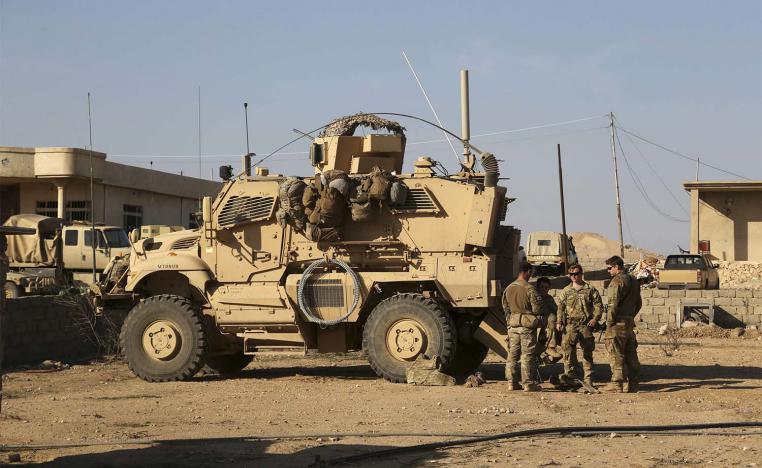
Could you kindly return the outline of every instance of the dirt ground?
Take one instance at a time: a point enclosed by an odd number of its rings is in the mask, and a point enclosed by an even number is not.
[[[640,334],[644,381],[640,394],[533,393],[508,392],[501,361],[491,354],[482,369],[489,382],[482,387],[420,387],[388,383],[376,377],[361,355],[260,358],[235,378],[206,376],[179,383],[147,383],[132,376],[123,363],[89,363],[54,372],[17,371],[6,375],[0,430],[0,465],[12,454],[19,454],[22,464],[51,464],[59,466],[323,466],[316,458],[328,463],[342,457],[395,447],[541,427],[696,423],[731,421],[762,421],[762,341],[755,339],[684,339],[671,357],[666,355],[657,341],[664,338]],[[680,465],[707,466],[762,466],[762,429],[728,430],[735,435],[619,434],[589,437],[539,437],[498,441],[366,460],[362,466],[590,466],[608,464],[649,467]],[[597,365],[598,380],[609,379],[608,365]],[[595,349],[597,362],[606,362],[602,344]],[[29,449],[34,445],[62,445],[69,447]],[[561,368],[557,365],[543,369],[546,375]]]

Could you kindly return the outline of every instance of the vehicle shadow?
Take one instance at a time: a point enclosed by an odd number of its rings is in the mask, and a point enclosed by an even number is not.
[[[274,379],[303,376],[304,377],[328,377],[337,379],[358,380],[380,379],[368,364],[355,364],[347,365],[339,363],[335,365],[327,365],[307,367],[305,366],[293,366],[258,368],[249,368],[231,375],[208,374],[196,377],[194,380],[210,381],[215,380],[238,379]]]
[[[215,466],[252,467],[256,466],[279,467],[290,467],[295,466],[320,468],[331,465],[333,461],[345,457],[394,448],[388,445],[352,444],[333,443],[319,445],[320,441],[300,440],[292,442],[300,446],[317,445],[288,452],[294,447],[273,447],[281,442],[240,437],[221,438],[182,439],[158,441],[147,447],[123,448],[95,453],[64,455],[42,463],[29,463],[24,466],[85,467],[117,467],[130,466],[153,467],[210,467]],[[435,452],[420,452],[422,453],[379,459],[376,463],[363,466],[409,466],[421,458],[436,459],[443,455]]]

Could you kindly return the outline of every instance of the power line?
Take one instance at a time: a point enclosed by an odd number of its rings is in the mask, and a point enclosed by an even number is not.
[[[699,158],[689,156],[661,145],[625,129],[618,125],[617,128],[625,133],[670,153],[685,159],[730,175],[746,180],[753,180],[738,174],[726,170],[699,160]]]
[[[684,220],[673,216],[665,212],[650,198],[644,185],[639,177],[630,164],[625,152],[624,151],[618,134],[615,130],[616,139],[621,153],[625,162],[625,166],[636,188],[647,203],[651,206],[653,210],[670,220],[677,222],[682,222],[686,223],[690,221]]]
[[[653,167],[640,149],[635,143],[628,133],[626,135],[628,139],[647,166],[656,177],[662,185],[667,191],[675,202],[684,213],[686,216],[690,216],[687,210],[683,205],[678,199],[674,193],[665,182],[657,171]],[[618,119],[614,118],[618,123]]]

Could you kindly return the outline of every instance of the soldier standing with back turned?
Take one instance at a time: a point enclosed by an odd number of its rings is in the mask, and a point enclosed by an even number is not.
[[[571,283],[562,290],[559,300],[559,317],[557,327],[558,331],[564,331],[562,342],[562,347],[564,354],[564,373],[569,377],[578,378],[577,370],[578,364],[576,350],[578,342],[582,351],[583,359],[584,382],[592,387],[593,367],[593,354],[595,347],[595,338],[593,334],[593,328],[601,318],[603,311],[602,299],[596,288],[587,283],[583,279],[583,271],[581,265],[575,264],[569,267],[568,272]]]
[[[526,262],[522,262],[519,266],[519,273],[516,280],[507,287],[503,294],[502,303],[508,325],[509,354],[506,366],[506,378],[509,382],[511,390],[518,390],[522,388],[526,392],[537,392],[542,390],[537,380],[538,372],[535,355],[537,340],[537,329],[543,325],[544,305],[535,287],[528,282],[531,276],[532,266]]]
[[[636,393],[639,388],[639,381],[640,365],[637,354],[637,342],[634,330],[634,319],[642,305],[639,282],[635,278],[625,272],[622,258],[618,256],[613,256],[606,261],[607,269],[612,278],[607,290],[608,303],[607,328],[605,335],[606,348],[609,354],[612,376],[612,381],[602,390],[610,392],[621,393],[623,389],[623,383],[626,377],[628,381],[627,392]]]

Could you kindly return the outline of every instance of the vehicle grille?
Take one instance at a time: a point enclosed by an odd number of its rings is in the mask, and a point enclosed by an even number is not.
[[[304,289],[304,298],[306,303],[310,308],[331,307],[345,307],[344,292],[344,287],[341,279],[318,279],[316,280],[308,281]]]
[[[227,200],[218,217],[218,223],[220,227],[229,227],[241,223],[268,219],[271,215],[274,204],[274,197],[269,197],[232,196]]]
[[[177,240],[172,245],[171,250],[180,250],[189,249],[195,246],[198,241],[198,237],[188,237],[190,238],[185,238]]]
[[[439,208],[428,191],[423,188],[412,188],[408,190],[407,198],[404,204],[393,207],[395,212],[438,212]]]

